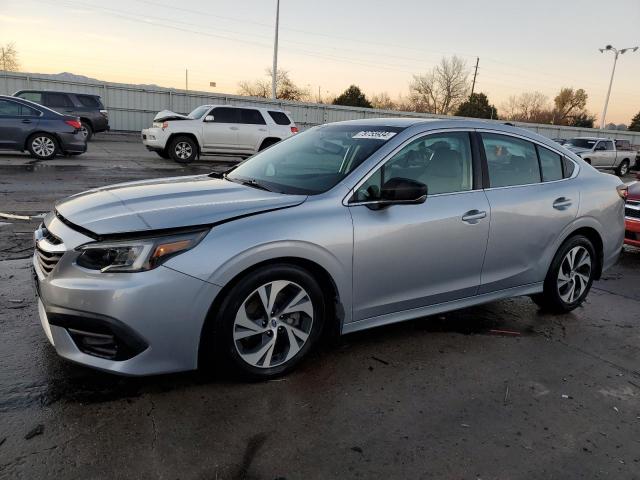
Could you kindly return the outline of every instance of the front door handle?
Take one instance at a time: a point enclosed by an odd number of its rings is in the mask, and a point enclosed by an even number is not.
[[[230,127],[231,130],[239,130],[239,127]]]
[[[557,199],[556,199],[553,204],[553,208],[559,210],[563,210],[571,206],[572,204],[572,200],[565,197],[561,197]]]
[[[478,223],[478,221],[486,217],[487,215],[486,211],[480,211],[476,209],[466,212],[462,217],[462,221],[470,224],[474,224]]]
[[[28,124],[32,123],[32,121],[28,119],[25,119],[20,122],[24,124]]]

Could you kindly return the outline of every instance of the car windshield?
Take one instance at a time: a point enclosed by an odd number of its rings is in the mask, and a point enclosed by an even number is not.
[[[239,166],[226,176],[228,180],[256,185],[266,189],[282,193],[311,195],[325,192],[337,184],[371,155],[403,129],[398,127],[347,124],[345,125],[326,125],[314,128],[283,141],[254,156]]]
[[[189,119],[199,119],[211,108],[208,106],[200,106],[193,110],[188,116]]]
[[[575,139],[570,139],[563,145],[567,147],[571,146],[575,147],[588,149],[592,149],[595,144],[597,140],[590,139],[586,139],[574,138]]]

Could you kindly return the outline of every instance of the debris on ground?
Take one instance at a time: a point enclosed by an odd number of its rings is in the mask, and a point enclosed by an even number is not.
[[[521,334],[520,332],[507,330],[493,329],[492,329],[488,331],[490,332],[489,333],[497,335],[518,336],[522,335]]]
[[[27,440],[29,440],[35,437],[44,433],[44,426],[43,424],[39,424],[26,434],[24,438]]]
[[[373,356],[371,358],[376,361],[381,363],[385,365],[389,365],[389,362],[386,361],[377,357]]]
[[[358,446],[354,446],[350,448],[352,449],[351,450],[355,452],[360,453],[362,454],[363,452],[362,448]]]

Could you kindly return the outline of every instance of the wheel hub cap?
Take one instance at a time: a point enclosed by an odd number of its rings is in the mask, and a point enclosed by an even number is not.
[[[563,259],[558,273],[557,284],[558,292],[561,299],[567,303],[572,303],[578,300],[586,290],[591,277],[592,267],[591,257],[588,251],[582,246],[577,246],[568,251]]]
[[[235,317],[233,328],[233,337],[235,348],[241,359],[253,367],[269,368],[284,364],[296,356],[306,343],[312,328],[314,318],[312,301],[307,292],[296,283],[284,280],[278,280],[263,285],[250,294],[242,303]]]

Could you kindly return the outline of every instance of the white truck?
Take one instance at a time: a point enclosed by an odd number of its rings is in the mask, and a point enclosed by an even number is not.
[[[193,110],[188,116],[165,110],[160,112],[155,116],[152,127],[141,130],[142,142],[148,150],[153,151],[163,158],[170,158],[180,163],[190,163],[202,154],[217,154],[247,157],[298,132],[297,127],[287,112],[273,108],[240,107],[227,105],[203,105]]]
[[[632,149],[629,140],[613,140],[608,138],[592,137],[576,137],[568,140],[562,145],[581,157],[595,168],[614,170],[618,176],[623,176],[627,174],[631,166],[635,164],[635,160],[638,152]]]

